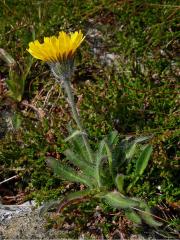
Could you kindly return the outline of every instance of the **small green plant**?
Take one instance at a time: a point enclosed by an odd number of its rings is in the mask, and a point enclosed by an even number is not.
[[[14,60],[12,56],[3,49],[0,49],[0,57],[6,62],[9,67],[9,77],[6,81],[6,82],[8,89],[8,96],[10,96],[14,101],[19,102],[21,101],[24,93],[25,82],[28,74],[32,65],[33,60],[32,57],[28,57],[26,61],[26,64],[24,68]]]
[[[64,163],[60,162],[53,158],[47,158],[47,163],[54,171],[56,175],[67,181],[74,182],[85,185],[87,189],[76,192],[72,192],[63,197],[62,198],[59,204],[59,213],[69,204],[90,200],[94,198],[105,202],[114,208],[123,209],[127,217],[136,223],[141,223],[143,219],[148,224],[154,226],[158,226],[161,224],[154,220],[149,208],[145,202],[141,200],[133,198],[127,196],[131,188],[143,173],[148,163],[153,148],[149,145],[144,145],[138,152],[139,143],[140,143],[148,139],[147,137],[140,137],[130,141],[126,140],[120,140],[117,131],[113,131],[98,144],[98,149],[93,154],[93,161],[92,163],[88,157],[87,151],[83,143],[82,135],[79,131],[75,131],[65,140],[69,142],[69,148],[65,150],[64,154],[66,157]],[[135,179],[131,179],[132,176],[124,175],[122,171],[129,161],[133,160],[133,158],[136,158],[136,166],[133,175]],[[140,152],[139,158],[135,155]]]
[[[81,120],[76,107],[70,81],[74,67],[74,52],[84,39],[81,31],[68,34],[64,32],[59,32],[59,37],[54,37],[44,38],[44,43],[40,44],[38,41],[30,42],[28,51],[36,58],[46,61],[49,65],[53,74],[58,82],[62,85],[67,96],[68,101],[71,108],[72,114],[79,130],[74,131],[70,130],[70,135],[65,141],[69,142],[69,148],[63,153],[66,157],[62,164],[53,157],[46,158],[48,165],[53,169],[55,174],[67,181],[82,184],[86,187],[85,190],[71,192],[60,200],[58,212],[61,212],[67,205],[89,200],[95,198],[105,202],[114,208],[123,209],[128,217],[133,221],[139,224],[143,220],[148,224],[154,226],[158,226],[162,225],[153,218],[149,208],[144,201],[127,196],[127,194],[143,173],[148,163],[153,148],[149,145],[144,146],[137,160],[132,181],[128,185],[129,176],[124,175],[122,171],[124,164],[136,155],[136,149],[139,144],[140,143],[148,139],[147,137],[141,137],[129,142],[125,140],[120,141],[117,131],[112,132],[97,144],[97,149],[93,150],[89,144],[89,140],[81,122]]]

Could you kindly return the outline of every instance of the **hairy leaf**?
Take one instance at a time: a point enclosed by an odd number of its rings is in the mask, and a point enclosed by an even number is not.
[[[126,159],[131,159],[133,156],[136,150],[136,148],[137,144],[135,143],[134,143],[130,144],[130,145],[125,151],[125,155]]]
[[[49,157],[46,159],[48,166],[49,166],[53,169],[55,174],[59,176],[63,179],[69,181],[81,183],[87,186],[92,187],[92,180],[90,179],[86,176],[82,174],[77,174],[79,173],[72,168],[67,166],[64,166],[58,162],[55,158]]]
[[[13,67],[17,64],[13,57],[7,52],[3,49],[1,47],[0,50],[0,59],[1,59],[6,62],[8,66]]]
[[[80,168],[83,172],[83,173],[87,173],[85,174],[92,177],[93,175],[94,177],[94,168],[95,166],[89,162],[82,158],[82,156],[80,156],[72,151],[71,149],[68,149],[64,151],[64,153],[68,160],[72,162],[71,163]]]
[[[131,159],[135,153],[136,152],[137,144],[141,143],[149,139],[149,137],[145,136],[141,136],[143,137],[138,137],[130,143],[126,142],[128,143],[126,143],[128,147],[126,148],[125,153],[126,159]]]
[[[124,180],[125,176],[122,174],[118,174],[116,177],[115,182],[118,189],[120,193],[123,193],[124,191]]]
[[[150,139],[150,136],[139,136],[141,137],[137,137],[134,141],[134,143],[141,143]]]
[[[148,209],[148,205],[144,210],[145,211],[140,211],[139,213],[143,220],[149,225],[154,227],[158,227],[162,225],[163,224],[159,222],[154,219],[151,213],[149,207]]]
[[[157,225],[157,227],[162,225],[163,224],[159,222],[154,219],[149,207],[148,206],[144,201],[141,201],[138,209],[135,209],[138,211],[139,209],[139,214],[141,217],[148,225],[156,227]]]
[[[109,165],[109,171],[113,179],[113,168],[112,164],[113,160],[112,156],[112,152],[108,144],[106,142],[104,143],[105,145],[107,156],[108,161]]]
[[[95,193],[93,192],[95,191],[87,190],[83,190],[85,191],[81,191],[73,192],[68,194],[60,201],[58,209],[58,212],[62,212],[63,209],[69,205],[76,204],[80,202],[86,201],[90,199],[88,198],[92,198]]]
[[[90,162],[89,155],[87,152],[87,150],[84,144],[84,142],[82,138],[82,133],[81,135],[77,134],[76,133],[73,137],[68,140],[69,142],[70,148],[72,151],[80,156],[81,156],[81,158],[85,159]],[[69,131],[72,136],[73,133],[72,129],[70,129],[69,127]]]
[[[99,187],[101,187],[102,183],[101,180],[101,176],[100,171],[101,161],[103,160],[104,156],[104,148],[105,144],[104,140],[102,140],[99,145],[99,147],[97,151],[95,161],[96,161],[95,164],[95,177],[97,181]]]
[[[114,131],[112,131],[107,135],[105,139],[107,140],[107,142],[110,146],[115,145],[117,144],[119,139],[118,133],[115,129]]]
[[[77,130],[75,130],[71,135],[64,140],[66,142],[77,136],[82,135],[84,134],[85,136],[85,133],[81,131]]]
[[[140,217],[135,211],[131,210],[127,210],[126,212],[125,210],[125,214],[129,220],[130,220],[137,224],[141,224],[142,222],[141,218]]]
[[[43,203],[43,206],[40,208],[39,215],[42,216],[49,211],[51,211],[56,210],[61,200],[62,199],[57,199],[59,200],[52,200],[48,202]]]
[[[136,166],[135,173],[137,176],[142,175],[144,171],[147,166],[149,160],[152,152],[152,147],[151,145],[147,145],[144,149],[136,163]]]
[[[103,197],[107,203],[113,207],[117,208],[121,208],[125,209],[128,208],[137,207],[139,206],[139,202],[130,198],[124,196],[118,192],[110,192],[108,193]]]

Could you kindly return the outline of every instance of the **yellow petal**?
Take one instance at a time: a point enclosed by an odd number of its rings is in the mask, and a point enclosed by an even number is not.
[[[44,61],[54,61],[63,61],[67,59],[68,58],[72,58],[74,53],[79,46],[81,44],[85,37],[83,35],[81,31],[68,34],[63,31],[60,31],[58,37],[54,36],[50,37],[44,37],[44,42],[41,44],[38,40],[29,43],[29,49],[26,50],[34,57],[38,59],[40,59]]]

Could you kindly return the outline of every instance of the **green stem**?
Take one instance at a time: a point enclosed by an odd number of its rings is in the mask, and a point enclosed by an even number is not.
[[[68,79],[63,82],[63,83],[68,99],[72,112],[74,119],[79,129],[82,133],[86,133],[85,132],[81,123],[79,115],[77,111],[77,109],[74,101],[74,97],[72,91],[71,85],[69,80]],[[91,150],[86,134],[82,134],[82,137],[87,151],[89,156],[90,161],[93,162],[93,159]]]

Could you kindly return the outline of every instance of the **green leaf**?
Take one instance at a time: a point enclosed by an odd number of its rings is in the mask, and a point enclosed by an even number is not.
[[[134,141],[134,143],[141,143],[150,139],[150,136],[139,136],[141,137],[137,137]]]
[[[101,187],[102,183],[101,185],[101,179],[100,168],[101,162],[105,156],[104,153],[104,148],[105,144],[104,140],[102,140],[99,145],[98,152],[97,150],[95,161],[95,177],[97,181],[98,186]]]
[[[139,210],[139,214],[144,221],[149,225],[152,226],[157,227],[162,225],[163,224],[159,222],[154,219],[152,214],[151,213],[150,209],[147,204],[143,201],[141,201],[139,207],[139,209],[136,209],[138,211]]]
[[[103,196],[103,197],[108,204],[115,208],[120,208],[124,209],[128,208],[137,207],[139,206],[139,202],[137,201],[124,196],[118,192],[110,192]]]
[[[66,207],[69,205],[77,203],[86,200],[90,200],[88,199],[94,196],[96,192],[91,190],[82,190],[84,191],[79,191],[70,193],[65,196],[59,196],[61,197],[57,200],[46,202],[44,203],[42,208],[40,210],[40,216],[43,216],[46,212],[51,211],[57,210],[58,207],[58,212],[60,212]]]
[[[58,211],[59,213],[62,212],[63,209],[69,205],[76,204],[80,202],[89,200],[89,198],[92,198],[95,193],[94,191],[90,190],[82,190],[84,191],[79,191],[70,193],[65,196],[60,202],[58,207]]]
[[[22,120],[21,121],[21,117],[18,113],[14,113],[13,118],[12,116],[12,120],[13,128],[16,129],[20,128]]]
[[[64,151],[64,153],[68,160],[71,161],[72,164],[80,168],[83,172],[83,173],[87,173],[85,174],[92,177],[93,175],[94,177],[94,168],[93,164],[88,161],[86,161],[83,157],[78,154],[74,153],[71,149],[68,149]]]
[[[135,143],[131,144],[130,145],[125,151],[125,158],[127,159],[131,159],[133,156],[136,150],[136,148],[137,144]]]
[[[85,133],[81,131],[77,130],[75,131],[68,137],[64,140],[66,142],[79,135],[83,135],[84,134],[85,136]]]
[[[16,101],[20,102],[22,99],[23,89],[19,80],[19,79],[20,78],[16,79],[17,75],[15,78],[15,74],[13,74],[14,76],[13,78],[6,80],[7,85],[9,90],[8,92],[9,96],[15,100]]]
[[[162,225],[163,224],[159,222],[154,219],[152,215],[148,206],[145,206],[147,207],[143,210],[145,211],[139,211],[139,213],[143,220],[149,225],[154,227],[158,227]]]
[[[4,60],[7,64],[7,65],[11,67],[16,65],[16,62],[11,55],[4,50],[5,49],[0,48],[0,59]]]
[[[124,193],[124,180],[125,176],[122,174],[118,174],[116,177],[115,182],[118,189],[120,193]]]
[[[70,138],[69,138],[68,142],[69,140],[70,149],[73,150],[74,153],[78,154],[82,158],[88,160],[90,163],[91,161],[89,157],[89,153],[88,155],[87,150],[84,144],[84,142],[82,138],[82,134],[77,134],[78,132],[73,132],[72,130],[69,126],[69,131],[71,136],[74,135]],[[74,133],[76,134],[72,135],[74,134],[72,133]]]
[[[146,136],[142,136],[137,138],[133,141],[132,140],[132,144],[131,142],[125,151],[125,155],[126,159],[131,159],[135,153],[136,151],[137,144],[138,144],[145,141],[149,139],[150,138]]]
[[[107,154],[107,157],[109,165],[109,171],[113,179],[113,168],[112,164],[113,160],[112,156],[112,152],[109,146],[106,142],[104,142]]]
[[[136,163],[135,175],[136,174],[138,176],[142,175],[144,171],[147,166],[149,160],[152,152],[152,147],[151,145],[147,145],[144,149]]]
[[[76,171],[72,168],[67,166],[64,166],[58,162],[55,158],[49,157],[45,159],[49,167],[51,167],[54,171],[55,174],[59,176],[63,179],[68,181],[81,183],[87,186],[92,187],[92,180],[90,179],[86,176],[82,174],[81,175]]]
[[[12,80],[8,79],[7,81],[6,79],[6,83],[9,89],[10,90],[14,92],[16,88],[15,84]]]
[[[121,143],[116,144],[114,147],[113,145],[111,152],[112,150],[112,168],[113,176],[116,176],[119,172],[119,170],[123,164],[125,160],[124,153],[124,149],[122,147]]]
[[[39,215],[42,216],[49,211],[53,211],[56,210],[59,205],[59,204],[61,200],[62,199],[57,199],[59,200],[53,200],[43,203],[43,206],[40,208]]]
[[[137,224],[141,224],[142,222],[141,218],[140,217],[136,212],[132,210],[127,210],[129,211],[125,211],[125,215],[126,215],[128,219]]]
[[[26,64],[25,69],[22,74],[21,79],[23,91],[24,91],[24,87],[26,79],[31,69],[33,63],[33,59],[32,56],[29,55],[26,60]]]
[[[72,200],[85,197],[88,196],[94,195],[95,193],[95,191],[93,190],[84,190],[80,191],[72,192],[65,196],[65,199],[68,200]]]
[[[115,130],[113,131],[111,131],[105,138],[110,146],[113,145],[117,144],[119,139],[118,134],[119,133]]]

